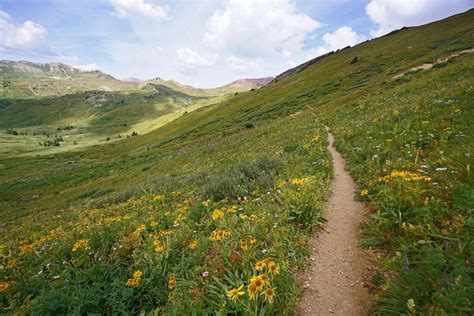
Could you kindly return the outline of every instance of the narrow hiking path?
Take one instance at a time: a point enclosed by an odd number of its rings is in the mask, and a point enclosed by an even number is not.
[[[297,315],[364,315],[370,303],[370,297],[366,286],[366,277],[369,265],[368,255],[359,247],[360,225],[364,215],[364,204],[354,200],[355,184],[351,176],[345,169],[345,161],[333,146],[334,137],[330,132],[328,136],[329,144],[328,148],[333,158],[334,178],[332,184],[332,193],[327,205],[325,229],[311,239],[310,246],[312,250],[310,264],[300,279],[303,285],[303,291]]]

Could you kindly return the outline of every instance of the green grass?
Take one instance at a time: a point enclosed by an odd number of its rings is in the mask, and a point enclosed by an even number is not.
[[[289,314],[296,304],[298,290],[294,276],[296,268],[304,266],[310,232],[318,226],[331,175],[329,156],[325,148],[323,123],[331,127],[336,136],[336,146],[349,158],[349,167],[362,190],[368,190],[368,195],[357,196],[367,202],[370,210],[364,230],[364,244],[380,254],[373,279],[378,289],[372,313],[376,315],[396,314],[469,315],[472,310],[472,174],[472,91],[473,54],[467,54],[454,58],[444,66],[407,74],[396,81],[391,78],[411,68],[473,45],[473,15],[472,11],[432,24],[403,30],[333,54],[284,79],[257,90],[239,94],[184,115],[146,134],[131,138],[49,155],[4,157],[0,165],[0,217],[5,224],[0,229],[4,259],[2,303],[6,311],[46,313],[130,313],[149,312],[179,314],[192,308],[198,313],[230,313]],[[227,290],[252,283],[249,278],[256,274],[255,264],[269,255],[281,271],[278,275],[267,273],[277,294],[272,304],[259,295],[256,301],[250,300],[247,292],[235,302],[226,297]],[[143,273],[136,287],[125,286],[135,271]],[[216,229],[230,234],[220,241],[208,239]],[[241,247],[252,239],[258,241],[251,247]],[[82,240],[77,251],[71,251],[78,240]],[[174,273],[176,284],[168,284]],[[189,249],[194,240],[200,246]]]

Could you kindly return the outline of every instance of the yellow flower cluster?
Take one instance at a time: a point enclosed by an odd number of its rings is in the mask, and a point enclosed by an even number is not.
[[[247,287],[247,292],[249,296],[250,300],[256,300],[258,294],[264,295],[264,300],[272,304],[275,294],[275,289],[270,286],[270,281],[269,277],[265,274],[261,274],[252,277]],[[243,289],[243,284],[239,288],[235,288],[227,292],[227,295],[233,302],[241,296],[245,295],[245,292],[241,289]]]
[[[267,258],[262,260],[256,263],[255,268],[257,271],[261,271],[267,268],[268,272],[272,274],[279,274],[279,269],[278,267],[271,257],[269,257]]]
[[[154,248],[157,253],[160,253],[164,251],[165,250],[165,246],[163,244],[160,240],[154,240],[153,242]]]
[[[219,209],[215,209],[212,214],[212,220],[216,221],[217,220],[224,217],[224,215],[225,215],[223,211]]]
[[[139,270],[135,271],[132,278],[128,279],[127,283],[125,284],[129,287],[134,287],[140,284],[141,280],[141,275],[142,277],[143,272]]]
[[[161,194],[158,194],[154,196],[153,199],[155,201],[160,201],[165,198],[165,196]]]
[[[25,241],[20,241],[19,244],[20,255],[33,252],[36,248],[49,241],[54,240],[58,240],[62,238],[66,235],[64,231],[61,226],[57,228],[49,231],[50,232],[46,235],[42,236],[38,239],[29,244]],[[36,238],[36,234],[33,234],[30,240],[34,238]]]
[[[227,237],[230,236],[231,233],[230,232],[228,229],[222,230],[217,229],[212,232],[210,237],[208,238],[213,241],[220,240],[222,240]]]
[[[172,233],[174,232],[170,229],[165,229],[167,230],[162,230],[158,233],[162,236],[166,236],[174,234]]]
[[[431,179],[430,177],[407,171],[403,171],[393,170],[390,174],[383,177],[380,177],[379,180],[381,182],[388,182],[391,180],[395,178],[399,178],[406,181],[430,181]]]
[[[295,178],[291,180],[291,184],[300,186],[304,185],[307,181],[309,179],[305,178]]]
[[[231,213],[235,214],[237,210],[237,205],[230,205],[232,206],[228,207],[226,211],[229,213]]]
[[[176,284],[176,275],[173,273],[172,273],[169,279],[168,285],[169,289],[173,290]]]
[[[73,246],[71,251],[74,252],[75,252],[79,249],[88,249],[89,245],[89,240],[87,239],[81,239],[77,241],[76,242]]]
[[[367,196],[369,192],[367,189],[362,190],[360,192],[360,196],[363,197]]]
[[[134,233],[138,235],[146,230],[146,225],[142,224],[139,226],[138,226],[134,232]]]

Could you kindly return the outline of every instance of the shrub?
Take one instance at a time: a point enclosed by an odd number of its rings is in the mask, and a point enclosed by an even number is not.
[[[248,122],[247,123],[246,122],[244,126],[249,129],[253,128],[254,126],[252,123]]]
[[[237,163],[231,168],[217,172],[208,182],[203,188],[202,192],[203,198],[210,198],[217,201],[226,198],[235,198],[247,195],[253,191],[260,189],[265,190],[271,187],[273,179],[282,162],[277,158],[263,155],[254,160],[241,161]]]

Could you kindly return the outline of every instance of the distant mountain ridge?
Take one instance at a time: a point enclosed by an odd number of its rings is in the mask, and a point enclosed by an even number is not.
[[[0,60],[0,76],[26,76],[59,78],[64,79],[87,75],[106,79],[117,80],[112,76],[97,70],[87,71],[76,68],[63,63],[37,63],[26,61],[20,61]]]
[[[131,77],[120,80],[99,70],[87,71],[62,63],[38,63],[27,61],[20,61],[0,60],[0,98],[32,98],[50,96],[55,96],[92,90],[115,91],[128,91],[146,89],[155,89],[159,85],[193,96],[214,96],[250,90],[261,87],[272,81],[273,77],[250,79],[240,79],[219,87],[203,89],[182,84],[174,80],[165,80],[158,77],[147,80]]]
[[[261,78],[251,79],[247,78],[243,79],[239,79],[232,82],[226,85],[225,86],[225,87],[238,88],[247,88],[251,89],[252,88],[264,86],[269,83],[275,78],[273,77],[264,77],[266,78]]]

